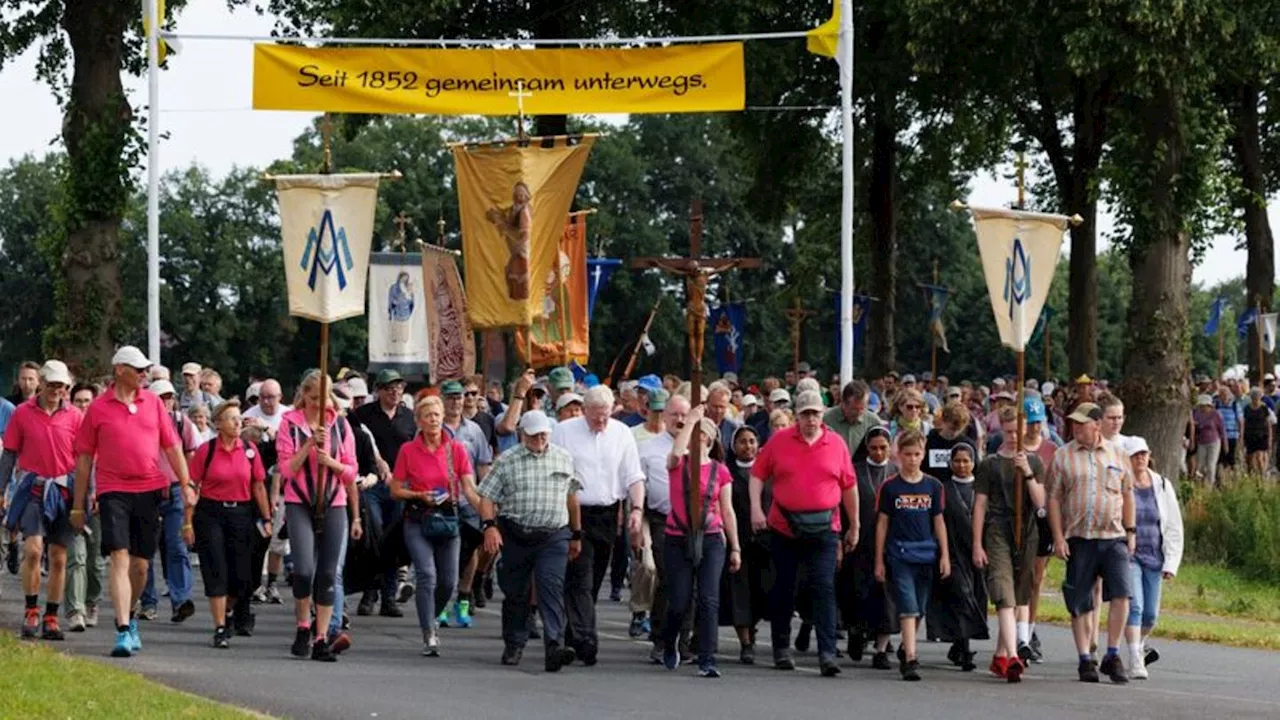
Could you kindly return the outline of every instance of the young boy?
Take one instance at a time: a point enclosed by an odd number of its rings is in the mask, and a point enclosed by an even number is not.
[[[925,437],[917,430],[907,430],[898,437],[899,475],[885,482],[878,495],[877,510],[875,578],[884,583],[888,565],[889,587],[896,602],[901,625],[903,656],[900,670],[904,681],[919,681],[916,639],[919,621],[928,604],[936,565],[943,580],[951,575],[944,518],[944,489],[938,480],[923,473],[921,467],[924,457]]]

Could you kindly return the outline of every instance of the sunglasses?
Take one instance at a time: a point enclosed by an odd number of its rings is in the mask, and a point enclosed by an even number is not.
[[[909,410],[917,410],[922,409],[922,405],[911,403],[913,404],[908,404],[904,405],[904,409]]]
[[[479,391],[466,391],[465,394],[466,397],[476,397],[480,395]]]

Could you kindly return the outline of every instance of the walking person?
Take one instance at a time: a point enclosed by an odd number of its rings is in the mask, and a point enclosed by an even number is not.
[[[162,455],[159,460],[160,468],[168,483],[160,501],[161,523],[161,536],[158,545],[162,575],[165,581],[172,612],[171,621],[177,623],[183,622],[195,613],[195,603],[190,599],[194,583],[189,547],[183,538],[182,528],[192,506],[184,501],[174,468]],[[167,380],[156,380],[148,389],[161,399],[180,440],[184,456],[188,458],[202,442],[194,421],[178,410],[173,385]],[[144,621],[156,618],[159,601],[155,583],[155,564],[148,568],[147,580],[140,599],[139,617]],[[203,406],[193,404],[192,409]]]
[[[739,545],[742,549],[740,570],[722,573],[722,602],[721,625],[729,624],[734,628],[740,643],[739,659],[742,664],[751,665],[755,663],[757,624],[768,617],[768,588],[771,583],[770,560],[766,533],[755,534],[750,527],[750,484],[751,470],[758,456],[760,447],[757,430],[749,425],[742,425],[734,432],[732,445],[724,460],[733,481],[732,497]],[[771,505],[771,496],[762,497],[762,505]]]
[[[1131,561],[1132,593],[1125,634],[1130,654],[1130,675],[1137,680],[1149,678],[1148,666],[1160,658],[1158,651],[1145,645],[1156,623],[1159,612],[1162,582],[1175,578],[1182,560],[1184,540],[1182,517],[1174,484],[1151,469],[1151,451],[1144,438],[1136,437],[1130,442],[1129,449],[1134,476],[1134,497],[1136,508],[1136,543]]]
[[[101,515],[102,553],[109,558],[109,589],[115,614],[116,640],[111,653],[113,657],[129,657],[143,649],[136,618],[132,611],[143,592],[151,559],[155,554],[159,529],[161,499],[170,484],[160,467],[160,450],[177,476],[177,491],[188,505],[195,500],[180,439],[160,399],[141,385],[152,362],[136,347],[124,346],[112,358],[114,383],[90,405],[75,439],[77,460],[74,484],[74,501],[70,516],[73,528],[78,531],[85,529],[90,473],[95,471],[96,494]],[[184,524],[180,532],[187,543],[194,541],[192,526]]]
[[[1264,403],[1262,389],[1255,387],[1249,391],[1249,403],[1243,408],[1241,435],[1243,441],[1247,466],[1250,472],[1265,476],[1269,468],[1269,451],[1274,443],[1274,430],[1276,422],[1276,414]]]
[[[546,672],[556,672],[574,660],[574,651],[563,646],[565,624],[564,583],[567,564],[579,556],[583,539],[577,493],[581,486],[569,452],[550,443],[551,423],[543,412],[535,409],[522,415],[518,423],[521,445],[500,456],[479,488],[486,549],[490,555],[502,554],[497,577],[503,593],[502,626],[504,649],[501,659],[503,665],[519,665],[528,638],[532,611],[536,608],[542,619]],[[536,603],[530,603],[530,588],[536,583]]]
[[[392,500],[405,502],[403,532],[416,577],[415,603],[423,641],[422,655],[430,657],[439,657],[438,619],[436,611],[446,606],[458,583],[461,536],[459,509],[460,498],[467,497],[474,507],[479,507],[480,501],[475,489],[473,469],[467,447],[444,432],[445,406],[439,397],[427,396],[417,403],[414,413],[419,429],[418,436],[401,447],[389,486]]]
[[[472,626],[472,605],[483,600],[483,592],[478,598],[474,593],[474,581],[482,559],[486,568],[490,559],[482,553],[483,537],[478,506],[472,505],[465,492],[459,499],[460,527],[459,577],[456,585],[456,599],[453,605],[452,621],[459,627],[467,628]],[[480,426],[464,416],[464,386],[459,381],[446,381],[440,386],[443,400],[443,431],[467,450],[476,484],[484,479],[493,461],[492,449]],[[444,626],[448,620],[447,603],[438,606],[440,626]]]
[[[68,549],[67,575],[64,595],[66,608],[67,628],[72,632],[81,632],[98,625],[98,609],[102,594],[102,584],[105,571],[105,561],[101,552],[101,527],[95,494],[91,491],[85,531],[77,533],[72,545]],[[80,383],[73,387],[70,394],[71,404],[83,413],[100,392],[95,385]]]
[[[200,559],[200,569],[214,625],[213,648],[228,649],[231,635],[228,625],[232,610],[236,609],[234,621],[237,634],[250,634],[249,604],[237,605],[237,600],[246,598],[255,584],[251,575],[254,534],[260,537],[271,535],[271,512],[265,486],[266,472],[256,446],[240,438],[241,423],[240,402],[234,398],[218,405],[212,412],[212,421],[217,433],[214,439],[200,447],[192,457],[191,474],[199,498],[187,521],[194,529],[196,550]]]
[[[24,639],[64,640],[58,619],[58,612],[64,591],[68,548],[76,538],[68,517],[75,463],[74,442],[83,419],[81,411],[68,403],[67,392],[73,381],[64,363],[50,359],[39,370],[39,383],[37,393],[17,406],[4,432],[3,455],[0,459],[0,511],[4,508],[4,494],[16,466],[19,480],[5,527],[21,530],[23,537],[22,585],[25,598],[25,611],[21,634]],[[45,611],[42,618],[38,606],[42,557],[48,542],[48,573]]]
[[[871,667],[878,670],[892,670],[888,654],[891,636],[901,632],[895,604],[884,583],[876,579],[874,571],[876,562],[875,532],[877,523],[877,498],[880,489],[887,480],[898,475],[900,471],[896,463],[890,461],[891,439],[889,431],[881,425],[874,425],[864,435],[861,448],[854,453],[863,457],[855,466],[860,516],[858,525],[860,532],[858,544],[846,558],[840,572],[842,605],[848,636],[848,655],[854,663],[861,662],[866,644],[872,643],[873,654]]]
[[[641,535],[644,548],[653,561],[653,588],[650,606],[651,618],[649,637],[651,643],[650,662],[661,665],[664,651],[662,640],[669,592],[665,582],[665,529],[670,508],[669,474],[666,463],[676,436],[690,409],[688,398],[680,396],[669,396],[664,388],[650,395],[650,408],[655,401],[662,405],[663,431],[638,445],[639,461],[645,477],[643,519]],[[681,630],[681,656],[691,658],[692,652],[686,653],[692,628],[691,617]]]
[[[1219,455],[1225,443],[1226,432],[1222,417],[1215,408],[1212,396],[1208,394],[1200,394],[1197,399],[1193,417],[1196,448],[1195,464],[1210,487],[1216,486]]]
[[[989,639],[987,615],[987,593],[981,571],[973,563],[973,513],[975,504],[974,471],[977,453],[974,446],[964,442],[951,446],[948,479],[942,482],[945,503],[942,515],[946,529],[951,575],[935,584],[927,613],[929,633],[942,641],[952,643],[947,656],[952,663],[968,673],[976,668],[971,641]],[[960,407],[956,402],[946,407]]]
[[[358,494],[355,484],[357,472],[352,427],[338,413],[330,379],[314,370],[305,376],[299,390],[299,402],[283,418],[276,440],[279,473],[285,486],[286,520],[294,565],[293,594],[295,605],[296,633],[290,652],[297,657],[306,657],[323,662],[334,662],[337,658],[327,640],[327,631],[332,616],[336,590],[335,577],[347,535],[358,541],[363,535]],[[329,396],[322,411],[322,393]],[[311,617],[313,604],[315,615],[314,631]]]

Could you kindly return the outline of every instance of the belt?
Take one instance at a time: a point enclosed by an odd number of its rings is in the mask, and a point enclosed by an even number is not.
[[[609,505],[591,505],[581,506],[581,511],[586,512],[588,511],[598,513],[602,513],[608,511],[616,511],[616,510],[620,502],[615,502]]]
[[[201,498],[198,504],[208,504],[212,506],[220,506],[226,508],[248,507],[252,505],[252,501],[224,501],[207,498]]]

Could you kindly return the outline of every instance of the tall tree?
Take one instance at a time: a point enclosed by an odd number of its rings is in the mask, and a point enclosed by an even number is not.
[[[52,153],[40,159],[30,156],[19,158],[0,171],[0,267],[6,268],[0,276],[0,368],[7,372],[12,365],[23,360],[38,360],[44,357],[43,335],[54,300],[53,281],[59,266],[50,262],[42,246],[55,242],[56,223],[51,219],[58,200],[63,157]]]

